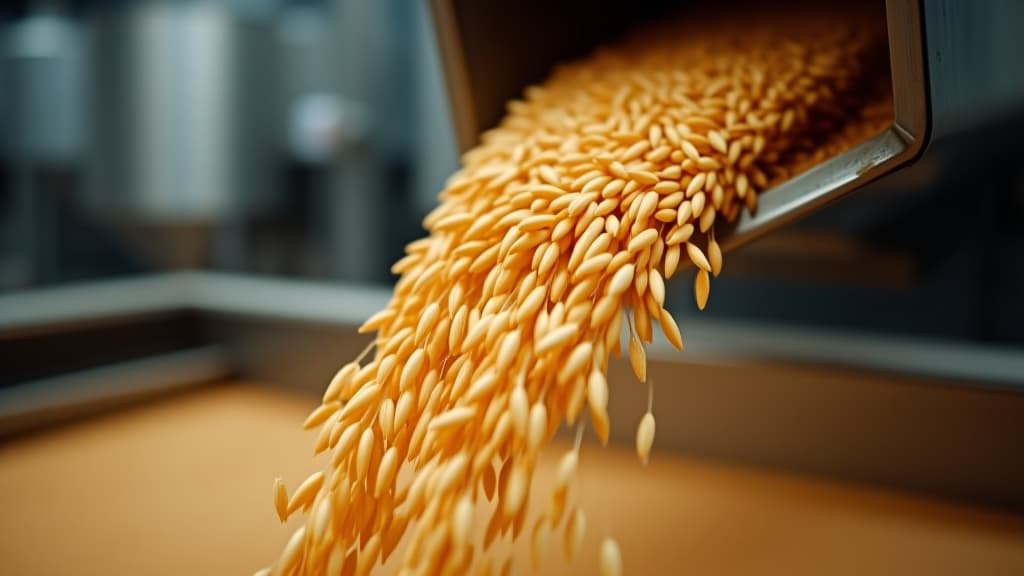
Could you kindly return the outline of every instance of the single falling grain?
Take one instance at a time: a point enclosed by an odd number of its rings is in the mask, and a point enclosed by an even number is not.
[[[622,558],[618,544],[613,538],[606,538],[602,540],[599,552],[599,572],[601,576],[621,576],[623,572]]]
[[[555,487],[560,488],[568,487],[570,483],[575,476],[578,465],[579,457],[577,451],[574,449],[569,451],[560,459],[556,470]]]
[[[687,253],[691,261],[700,269],[704,271],[710,271],[711,266],[707,258],[698,246],[692,243],[687,243],[686,245]]]
[[[305,479],[296,489],[288,503],[285,516],[289,516],[300,509],[306,508],[313,500],[323,483],[325,474],[321,471],[317,471]]]
[[[638,426],[636,434],[636,448],[637,454],[642,464],[647,465],[654,440],[655,434],[655,420],[653,414],[648,411],[642,418]]]
[[[538,570],[543,559],[546,553],[548,538],[548,530],[547,525],[542,517],[536,520],[531,532],[531,566],[534,571]]]
[[[535,353],[539,355],[567,344],[574,337],[578,334],[579,328],[577,324],[569,324],[554,328],[540,340],[535,345]]]
[[[468,495],[464,495],[457,501],[452,517],[452,531],[454,543],[459,546],[464,546],[469,543],[472,533],[474,508],[473,503]]]
[[[627,264],[618,270],[613,277],[608,286],[608,294],[613,295],[618,295],[622,293],[632,285],[635,271],[635,266],[632,264]]]
[[[641,382],[647,382],[647,373],[646,354],[643,345],[637,336],[633,335],[629,341],[629,361],[632,369],[637,378]]]
[[[384,493],[389,490],[393,483],[398,470],[398,454],[395,447],[390,447],[384,454],[382,458],[378,469],[374,494],[375,498],[381,498]]]
[[[718,277],[722,269],[723,263],[723,257],[720,245],[716,242],[714,238],[710,238],[708,245],[708,255],[707,253],[711,273],[716,277]]]
[[[585,513],[581,508],[577,508],[570,516],[565,529],[563,545],[566,559],[570,561],[574,559],[584,540],[587,526]]]
[[[665,335],[667,340],[676,348],[681,351],[684,349],[684,346],[681,333],[677,323],[669,311],[663,308],[660,312],[659,320],[662,330]]]
[[[696,273],[694,288],[696,302],[699,309],[703,310],[707,303],[710,290],[710,280],[708,270],[701,269]]]
[[[300,561],[306,533],[306,528],[303,526],[297,529],[289,539],[273,571],[274,575],[285,575],[290,574]]]
[[[516,516],[525,503],[529,480],[526,475],[526,470],[520,465],[513,465],[504,496],[503,510],[506,516],[511,518]]]
[[[288,508],[289,500],[286,487],[283,481],[279,476],[274,481],[273,488],[275,509],[281,523],[284,523],[288,517]]]

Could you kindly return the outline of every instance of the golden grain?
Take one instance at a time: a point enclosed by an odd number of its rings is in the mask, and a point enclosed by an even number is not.
[[[288,503],[286,511],[286,517],[300,509],[304,509],[311,504],[316,494],[320,489],[324,480],[324,474],[321,470],[312,474],[303,481],[295,491]]]
[[[681,143],[681,148],[684,154],[689,158],[693,160],[698,160],[700,157],[700,153],[692,142],[685,140]]]
[[[375,498],[380,498],[392,486],[398,467],[398,453],[395,447],[391,447],[383,455],[378,469],[374,494]]]
[[[628,252],[633,253],[638,252],[653,245],[658,238],[658,231],[654,229],[647,229],[642,232],[634,236],[630,241],[627,248]]]
[[[370,404],[378,399],[381,387],[374,382],[358,390],[344,406],[341,411],[341,421],[350,421],[362,415],[366,410]]]
[[[720,245],[716,241],[713,237],[709,239],[708,250],[708,254],[707,254],[712,274],[717,277],[721,271],[723,263],[723,257]]]
[[[376,381],[383,385],[387,384],[397,364],[397,358],[396,354],[393,353],[384,355],[379,361],[375,360],[377,365],[377,369],[375,377]]]
[[[705,184],[707,176],[703,171],[694,176],[686,188],[686,198],[692,198],[698,192],[702,190]],[[699,214],[699,210],[694,210],[695,214]]]
[[[671,231],[666,239],[667,244],[670,246],[677,245],[689,241],[692,236],[694,231],[694,227],[692,223],[687,223],[683,225],[676,227]]]
[[[547,430],[547,408],[543,402],[537,402],[530,408],[528,429],[527,436],[527,453],[531,455],[536,456],[540,449],[546,436]]]
[[[276,512],[281,522],[284,523],[288,518],[288,507],[289,501],[286,487],[283,481],[280,477],[275,478],[273,487],[274,493],[274,503]]]
[[[467,334],[460,345],[460,351],[464,352],[473,349],[479,344],[484,341],[493,319],[493,315],[488,315],[481,318],[474,323],[471,323]]]
[[[429,424],[429,430],[443,430],[459,426],[464,424],[471,420],[476,414],[476,410],[470,407],[457,407],[435,416]]]
[[[338,401],[330,401],[322,404],[312,411],[303,424],[303,428],[307,430],[311,429],[325,422],[330,416],[338,411],[341,405]]]
[[[706,203],[706,196],[703,191],[702,191],[695,194],[691,199],[691,210],[693,217],[699,218],[703,213]]]
[[[646,355],[642,343],[638,337],[632,336],[629,342],[629,359],[632,370],[640,382],[646,382]]]
[[[343,389],[347,388],[355,374],[359,369],[359,364],[355,362],[351,362],[346,364],[335,374],[324,393],[322,402],[327,403],[337,399]]]
[[[412,392],[407,390],[402,392],[395,405],[392,429],[396,432],[400,431],[408,419],[414,407],[414,401]]]
[[[575,449],[560,459],[547,516],[527,518],[531,476],[539,450],[563,421],[574,422],[586,401],[597,438],[606,444],[609,434],[607,366],[610,353],[620,355],[622,325],[629,312],[629,361],[639,380],[647,381],[644,342],[651,342],[655,321],[676,348],[684,346],[678,324],[664,307],[668,280],[678,271],[683,251],[696,267],[695,292],[698,308],[706,306],[711,275],[722,270],[722,251],[714,232],[757,206],[758,193],[869,136],[892,120],[888,102],[868,106],[873,79],[859,58],[884,44],[884,26],[877,36],[851,19],[835,19],[824,36],[818,20],[781,23],[768,14],[761,21],[681,23],[669,33],[639,35],[597,57],[558,67],[543,87],[533,87],[509,106],[507,119],[481,136],[481,146],[463,155],[463,168],[446,183],[440,206],[423,220],[430,236],[410,243],[392,270],[400,276],[391,302],[359,328],[377,334],[364,353],[337,371],[303,426],[319,429],[315,448],[334,450],[314,490],[309,479],[289,498],[283,482],[274,484],[275,509],[282,520],[295,510],[311,508],[304,531],[294,534],[275,567],[278,572],[364,574],[406,540],[408,544],[397,573],[469,573],[474,566],[495,566],[493,543],[502,533],[514,539],[532,525],[531,558],[539,564],[547,534],[565,514],[578,456]],[[472,535],[479,485],[485,499],[500,499],[479,547]],[[576,507],[565,526],[565,554],[572,556],[583,540],[584,512]],[[618,574],[623,569],[618,547],[610,538],[600,545],[601,573]],[[654,429],[649,409],[637,430],[637,452],[642,461],[648,458]],[[791,48],[826,58],[794,58]],[[839,112],[849,110],[856,120],[845,123]]]
[[[608,294],[614,296],[621,294],[626,291],[633,282],[635,268],[633,264],[626,264],[615,273],[608,285]]]
[[[585,341],[577,345],[572,351],[558,373],[558,384],[563,385],[578,373],[583,371],[587,366],[591,359],[593,352],[593,343]]]
[[[472,532],[474,509],[473,502],[467,495],[463,495],[457,502],[453,511],[451,525],[453,541],[459,547],[469,545]]]
[[[607,253],[600,253],[584,261],[576,270],[572,275],[571,282],[579,282],[584,278],[590,275],[604,270],[612,261],[614,255]]]
[[[666,290],[663,277],[657,269],[651,269],[648,273],[648,285],[649,289],[659,306],[664,304],[666,294]]]
[[[426,359],[425,351],[421,348],[415,348],[406,360],[400,374],[399,385],[402,390],[410,389],[421,373]]]
[[[290,574],[297,565],[301,557],[302,550],[305,542],[306,528],[303,526],[297,529],[289,539],[273,571],[275,575],[285,575]]]
[[[581,547],[585,538],[586,528],[586,519],[585,514],[581,508],[576,508],[573,514],[571,514],[565,530],[563,543],[565,556],[567,560],[573,560],[577,552]]]
[[[708,140],[712,147],[720,153],[725,154],[728,152],[728,145],[725,139],[720,132],[714,131],[708,132]]]
[[[655,219],[660,222],[666,223],[675,222],[677,213],[676,210],[669,208],[665,209],[659,209],[654,215]]]
[[[542,180],[551,185],[557,187],[561,185],[561,179],[551,166],[543,165],[539,167],[538,173]]]
[[[520,344],[520,333],[517,331],[507,332],[503,338],[500,345],[495,365],[495,371],[498,373],[504,373],[512,364],[519,352]]]
[[[496,477],[493,466],[488,462],[484,467],[481,479],[481,483],[484,491],[485,496],[488,501],[492,500],[494,495],[496,484]]]
[[[505,464],[512,467],[508,478],[508,482],[503,495],[503,512],[508,517],[515,517],[524,504],[529,481],[527,477],[525,469],[520,464]]]
[[[361,435],[356,450],[356,479],[365,479],[370,468],[370,465],[374,450],[374,436],[372,428],[366,428]]]
[[[687,253],[690,260],[700,269],[706,271],[710,271],[711,267],[707,258],[697,245],[687,242],[686,245]]]
[[[655,434],[655,420],[653,414],[648,411],[642,418],[638,426],[636,434],[636,448],[637,454],[643,465],[647,465],[654,440]]]
[[[377,561],[381,548],[381,537],[380,533],[376,533],[371,536],[359,551],[355,573],[360,576],[367,575]]]
[[[360,333],[366,333],[376,331],[386,324],[396,316],[397,312],[391,308],[387,308],[376,313],[361,325],[358,331]]]
[[[710,288],[710,283],[709,274],[707,270],[703,268],[696,273],[694,290],[697,305],[700,310],[704,309],[708,300]]]
[[[563,346],[578,335],[579,327],[577,324],[567,324],[550,330],[543,338],[537,341],[534,347],[534,352],[539,355]]]
[[[666,337],[673,346],[682,351],[684,347],[680,330],[675,320],[667,310],[661,309],[659,316],[659,322]]]
[[[599,571],[601,576],[621,576],[623,570],[621,554],[618,544],[614,539],[607,537],[601,543],[599,555]]]

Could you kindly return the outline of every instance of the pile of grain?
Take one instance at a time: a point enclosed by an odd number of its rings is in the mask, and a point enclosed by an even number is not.
[[[884,25],[852,17],[790,20],[763,16],[738,24],[693,18],[647,31],[582,61],[559,67],[544,85],[527,89],[524,100],[511,102],[502,125],[484,134],[480,145],[463,156],[463,168],[448,181],[438,208],[423,220],[429,236],[411,243],[393,271],[401,275],[389,306],[369,319],[360,331],[377,333],[367,353],[340,369],[305,426],[320,429],[315,452],[330,451],[330,464],[301,483],[290,496],[280,479],[273,488],[281,520],[301,510],[307,517],[272,568],[274,573],[365,574],[403,544],[400,574],[489,572],[503,561],[487,554],[496,538],[528,532],[538,548],[550,530],[562,530],[565,552],[571,556],[585,536],[585,516],[571,495],[579,461],[579,444],[561,458],[553,487],[530,485],[538,453],[563,423],[582,425],[584,411],[602,444],[609,435],[607,365],[626,333],[626,354],[639,381],[646,382],[645,347],[657,323],[673,346],[684,347],[679,327],[665,307],[666,282],[687,262],[696,266],[695,289],[698,308],[706,306],[711,279],[724,264],[714,229],[757,206],[758,192],[882,129],[891,118],[884,82]],[[637,430],[637,454],[646,462],[654,439],[655,419],[648,409]],[[608,574],[621,571],[622,557],[612,534],[602,534],[601,562]],[[527,518],[529,498],[544,497],[548,503],[544,516]]]

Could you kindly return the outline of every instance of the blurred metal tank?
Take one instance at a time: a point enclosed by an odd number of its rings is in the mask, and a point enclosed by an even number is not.
[[[5,160],[10,191],[10,204],[2,215],[4,220],[0,238],[0,286],[23,286],[52,278],[58,265],[55,250],[55,232],[52,220],[45,217],[51,198],[37,192],[42,182],[56,174],[67,175],[72,181],[82,168],[82,154],[88,140],[88,100],[90,44],[90,32],[59,12],[39,11],[5,25],[0,30],[0,135],[0,158]]]
[[[141,2],[117,11],[104,11],[96,17],[95,100],[95,143],[90,149],[91,179],[88,200],[94,211],[108,221],[158,267],[187,267],[207,265],[216,226],[241,209],[243,201],[257,202],[272,174],[270,163],[261,158],[268,150],[252,149],[252,143],[266,140],[245,137],[258,128],[263,116],[253,115],[253,125],[242,121],[248,99],[235,80],[242,59],[260,56],[243,50],[244,33],[236,17],[221,3],[193,2]],[[242,188],[249,190],[243,200]]]
[[[299,3],[272,0],[263,2],[163,1],[133,3],[96,16],[97,140],[89,161],[95,172],[90,189],[90,204],[159,267],[208,267],[331,277],[365,282],[385,267],[381,251],[385,204],[379,193],[382,152],[378,125],[371,125],[382,107],[380,95],[390,72],[380,46],[394,29],[384,4],[346,1]],[[260,234],[284,233],[270,242]]]

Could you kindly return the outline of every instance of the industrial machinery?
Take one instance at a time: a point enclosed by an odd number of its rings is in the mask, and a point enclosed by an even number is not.
[[[938,141],[1020,108],[1024,95],[1024,80],[1017,57],[1024,48],[1014,29],[1021,19],[1021,7],[1013,2],[962,3],[943,0],[887,0],[884,12],[888,33],[894,112],[891,128],[868,141],[763,194],[756,214],[744,216],[726,242],[727,247],[738,246],[806,215],[848,193],[914,162]],[[697,7],[686,2],[631,2],[626,15],[615,2],[557,2],[527,1],[500,9],[460,0],[431,0],[459,145],[464,150],[472,146],[480,132],[495,125],[502,115],[506,101],[519,96],[527,85],[541,81],[555,63],[585,55],[601,43],[610,41],[646,18]],[[753,6],[743,2],[723,2],[713,9],[723,17],[738,17]],[[799,18],[799,10],[791,10],[792,17]]]

